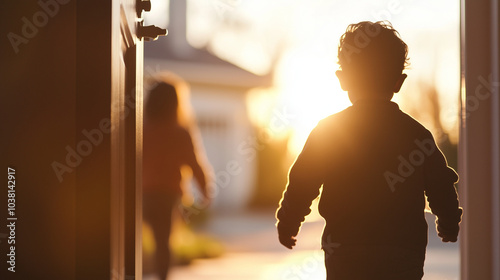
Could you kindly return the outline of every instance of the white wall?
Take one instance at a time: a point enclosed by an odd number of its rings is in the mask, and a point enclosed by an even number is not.
[[[243,209],[249,201],[253,192],[256,174],[256,159],[243,148],[249,146],[245,143],[250,142],[253,132],[247,113],[245,92],[240,90],[191,85],[191,102],[198,121],[199,127],[208,159],[212,165],[216,178],[216,188],[214,195],[213,208],[217,210],[236,210]]]

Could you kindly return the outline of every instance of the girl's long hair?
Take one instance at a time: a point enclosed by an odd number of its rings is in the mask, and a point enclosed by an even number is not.
[[[167,72],[146,79],[145,84],[145,95],[144,118],[144,122],[163,122],[178,125],[187,129],[190,131],[194,129],[194,115],[190,106],[189,87],[187,83],[175,74]]]

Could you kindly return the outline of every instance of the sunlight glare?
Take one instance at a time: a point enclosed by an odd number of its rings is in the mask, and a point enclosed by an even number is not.
[[[294,114],[294,118],[290,121],[294,131],[289,143],[289,150],[291,154],[295,155],[301,150],[310,132],[317,124],[322,119],[328,116],[344,109],[351,105],[346,92],[342,91],[335,75],[337,69],[336,58],[331,56],[322,56],[312,53],[307,49],[294,49],[285,54],[278,65],[277,72],[277,83],[278,89],[281,95],[281,104]]]

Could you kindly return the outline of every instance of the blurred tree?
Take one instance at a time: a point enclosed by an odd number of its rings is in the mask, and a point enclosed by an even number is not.
[[[449,165],[457,171],[458,159],[457,160],[458,153],[458,143],[451,141],[451,138],[457,139],[457,137],[450,137],[450,133],[444,128],[441,117],[446,105],[440,103],[439,92],[435,86],[436,85],[421,81],[419,83],[420,91],[419,102],[409,102],[405,104],[409,113],[415,118],[431,130],[439,147],[445,155]],[[456,117],[458,118],[458,113]]]

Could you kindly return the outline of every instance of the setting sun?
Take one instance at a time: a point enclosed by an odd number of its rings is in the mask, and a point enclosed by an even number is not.
[[[351,104],[346,92],[342,91],[335,73],[338,68],[335,56],[323,56],[310,52],[306,49],[292,49],[283,55],[277,66],[275,78],[276,87],[273,94],[266,93],[256,94],[258,98],[253,97],[249,98],[250,116],[253,121],[261,125],[269,121],[263,113],[263,108],[267,108],[265,104],[274,103],[274,109],[280,111],[287,112],[286,120],[283,120],[288,129],[290,138],[288,144],[289,153],[293,156],[300,152],[310,132],[321,119],[345,109]],[[272,131],[275,135],[280,136],[280,131]],[[268,110],[272,110],[273,106],[267,106]],[[270,99],[275,99],[271,103]]]
[[[341,90],[335,72],[338,68],[335,57],[325,57],[306,51],[308,50],[298,49],[289,52],[285,55],[278,66],[277,73],[277,84],[280,94],[280,104],[287,107],[295,115],[291,122],[293,133],[288,146],[291,154],[297,154],[301,149],[307,137],[318,121],[334,113],[341,111],[350,105],[347,93]]]

